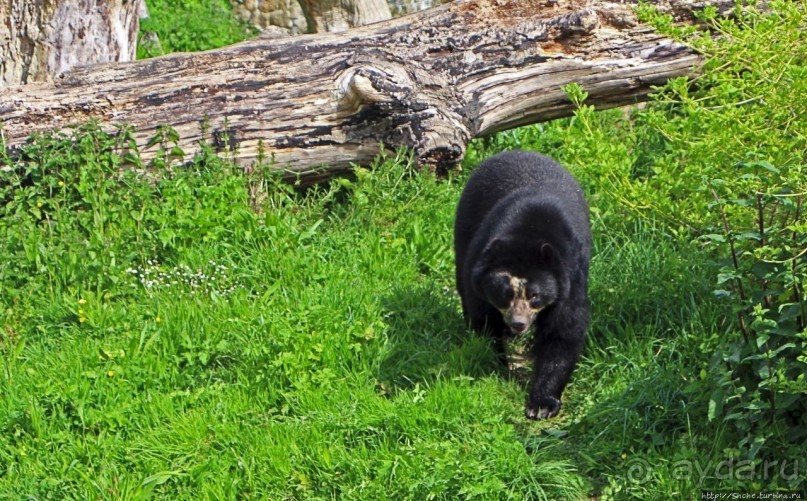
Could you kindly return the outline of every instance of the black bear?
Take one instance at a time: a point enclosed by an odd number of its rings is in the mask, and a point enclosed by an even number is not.
[[[456,280],[465,319],[476,331],[493,337],[500,356],[504,357],[504,342],[511,337],[533,332],[528,353],[533,362],[533,372],[526,405],[526,416],[531,419],[553,418],[559,411],[561,395],[574,369],[585,341],[589,312],[587,288],[591,246],[591,235],[587,204],[581,187],[571,174],[555,161],[543,155],[521,151],[510,151],[493,156],[479,165],[469,179],[458,204],[455,223]]]

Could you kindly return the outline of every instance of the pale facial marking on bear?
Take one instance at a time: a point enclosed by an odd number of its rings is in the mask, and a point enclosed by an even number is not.
[[[533,321],[537,315],[544,307],[532,308],[530,299],[527,295],[527,279],[510,275],[506,273],[503,274],[509,278],[509,282],[513,295],[509,307],[505,309],[499,309],[505,322],[514,334],[518,335],[522,335],[529,331]]]

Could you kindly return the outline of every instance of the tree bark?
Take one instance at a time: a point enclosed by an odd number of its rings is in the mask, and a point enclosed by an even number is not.
[[[690,75],[698,69],[699,56],[639,23],[632,10],[635,4],[605,0],[462,0],[430,10],[337,34],[321,34],[279,39],[255,39],[214,51],[192,54],[174,54],[150,60],[73,69],[50,84],[36,84],[0,89],[0,118],[7,147],[19,147],[30,134],[60,129],[95,118],[110,132],[119,122],[131,125],[144,159],[153,157],[158,146],[145,147],[161,123],[171,125],[181,136],[179,145],[188,155],[198,152],[202,140],[230,154],[247,169],[261,158],[272,159],[271,167],[303,182],[313,182],[349,168],[352,163],[367,164],[384,148],[412,147],[421,165],[444,170],[458,164],[470,139],[518,126],[570,115],[575,108],[560,87],[576,81],[590,94],[587,102],[601,108],[630,104],[646,99],[652,88],[674,77]],[[688,0],[668,0],[665,5],[673,12],[688,13],[693,7]]]
[[[390,19],[392,15],[386,0],[299,0],[308,24],[308,33],[339,32],[352,28]]]
[[[54,75],[66,72],[74,66],[115,61],[130,61],[135,59],[140,17],[146,17],[145,0],[0,0],[0,86],[19,84],[48,80]]]

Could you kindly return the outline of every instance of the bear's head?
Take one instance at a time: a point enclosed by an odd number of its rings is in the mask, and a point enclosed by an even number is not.
[[[486,301],[497,309],[513,335],[520,336],[528,332],[541,312],[556,303],[562,293],[556,261],[557,255],[553,247],[547,243],[540,243],[536,248],[528,249],[523,246],[513,247],[511,242],[505,240],[497,239],[486,248],[472,278],[475,289]]]

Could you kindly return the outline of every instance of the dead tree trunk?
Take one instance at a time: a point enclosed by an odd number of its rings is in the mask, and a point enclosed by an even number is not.
[[[144,0],[120,0],[106,1],[84,0],[0,0],[0,86],[20,84],[49,80],[53,76],[67,71],[77,65],[119,61],[130,61],[134,59],[140,18],[146,16],[146,6]]]
[[[392,15],[386,0],[300,0],[300,4],[307,20],[309,33],[336,32],[344,31],[348,29],[390,19]]]
[[[157,146],[145,147],[161,123],[171,125],[181,136],[180,146],[188,155],[198,152],[203,139],[221,151],[228,150],[245,168],[264,156],[287,175],[311,182],[349,168],[351,163],[366,164],[385,147],[411,146],[421,164],[443,169],[459,163],[471,138],[571,114],[575,109],[560,87],[576,81],[589,93],[589,103],[603,108],[643,101],[651,90],[672,77],[693,74],[700,57],[636,21],[631,2],[599,0],[461,0],[429,11],[336,34],[323,34],[277,39],[255,39],[214,51],[192,54],[176,54],[150,60],[73,69],[50,84],[36,84],[0,89],[0,118],[7,147],[19,147],[29,135],[95,119],[112,132],[117,123],[131,124],[143,157],[153,156]],[[688,0],[668,0],[667,6],[685,12],[692,8]]]

